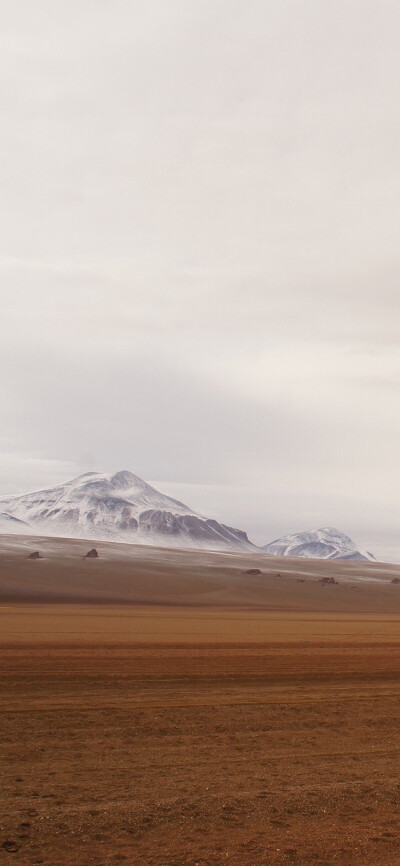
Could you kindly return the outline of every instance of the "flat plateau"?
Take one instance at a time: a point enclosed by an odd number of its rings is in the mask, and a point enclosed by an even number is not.
[[[82,562],[80,544],[48,541],[55,553],[40,561],[26,561],[27,548],[0,546],[0,661],[2,774],[0,828],[0,863],[95,866],[121,863],[144,866],[254,866],[258,864],[393,866],[399,862],[400,824],[400,623],[399,586],[390,582],[399,567],[363,565],[372,581],[361,582],[351,563],[333,564],[338,585],[319,584],[321,574],[331,573],[332,563],[269,562],[267,577],[244,575],[244,561],[221,564],[220,555],[205,554],[206,562],[193,558],[191,575],[190,554],[150,552],[120,553],[98,561]],[[119,590],[108,601],[100,600],[113,575]],[[149,594],[141,603],[137,595],[139,586]],[[187,570],[191,588],[182,591]],[[233,587],[224,572],[233,570]],[[120,600],[129,585],[131,597]],[[78,584],[85,600],[76,599]],[[69,552],[61,561],[60,549]]]

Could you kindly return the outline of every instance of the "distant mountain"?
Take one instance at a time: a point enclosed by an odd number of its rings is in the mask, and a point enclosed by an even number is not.
[[[9,520],[15,519],[29,525],[34,532],[51,535],[145,543],[164,546],[180,546],[209,548],[256,549],[249,541],[246,533],[199,515],[182,503],[163,494],[129,471],[121,471],[114,474],[106,474],[90,472],[59,486],[23,495],[0,497],[0,509],[5,511]]]
[[[370,554],[362,554],[351,538],[334,528],[325,527],[320,529],[295,533],[283,537],[263,546],[263,550],[269,554],[297,557],[330,559],[370,561],[375,558]]]

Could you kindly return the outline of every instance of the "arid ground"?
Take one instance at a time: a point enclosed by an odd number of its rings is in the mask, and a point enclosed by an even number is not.
[[[154,551],[99,544],[100,560],[82,561],[88,542],[5,538],[0,541],[1,772],[0,863],[94,866],[123,862],[142,866],[204,866],[273,864],[391,866],[400,862],[400,585],[390,583],[400,572],[399,566],[328,563],[208,554]],[[42,549],[43,560],[27,561],[31,549]],[[244,574],[252,566],[262,569],[262,575]],[[335,576],[336,585],[319,582],[325,576]]]

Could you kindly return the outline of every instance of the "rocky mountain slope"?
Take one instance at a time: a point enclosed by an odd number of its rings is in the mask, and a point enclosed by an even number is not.
[[[62,485],[24,495],[0,497],[0,511],[5,512],[4,525],[11,525],[12,521],[24,521],[20,531],[32,531],[43,534],[82,538],[105,539],[172,546],[244,549],[253,548],[244,532],[199,515],[182,503],[163,494],[129,471],[120,471],[115,474],[87,473]],[[0,527],[3,532],[9,531]]]
[[[305,531],[285,536],[263,546],[263,550],[269,554],[297,557],[330,559],[369,561],[374,559],[372,554],[362,554],[350,537],[332,527],[325,527],[315,530]]]

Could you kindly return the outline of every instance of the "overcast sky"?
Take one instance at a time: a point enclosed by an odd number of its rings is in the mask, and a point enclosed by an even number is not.
[[[400,560],[400,499],[398,489],[400,426],[400,243],[400,71],[399,0],[51,0],[2,0],[0,14],[0,232],[1,242],[0,335],[1,371],[0,492],[20,492],[62,481],[89,470],[129,469],[200,511],[247,530],[251,539],[261,544],[288,532],[328,525],[337,526],[379,556]]]

